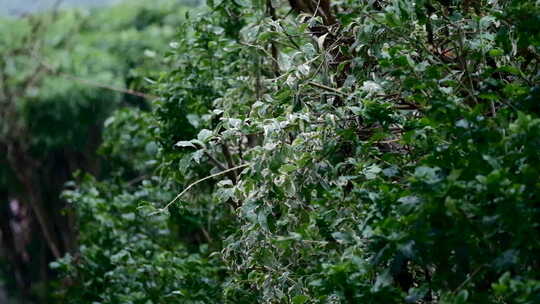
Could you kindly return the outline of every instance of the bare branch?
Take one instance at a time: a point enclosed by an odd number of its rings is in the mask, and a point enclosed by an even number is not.
[[[216,173],[201,179],[191,184],[187,187],[181,192],[171,201],[164,207],[159,210],[158,212],[163,212],[165,211],[173,204],[183,195],[187,192],[194,186],[206,180],[225,174],[233,171],[239,169],[244,168],[250,166],[250,164],[244,164]]]

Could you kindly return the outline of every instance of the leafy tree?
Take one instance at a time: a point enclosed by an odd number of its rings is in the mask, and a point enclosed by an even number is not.
[[[213,1],[208,1],[209,11],[186,19],[171,47],[168,72],[154,84],[158,99],[153,106],[153,117],[137,112],[117,112],[110,121],[103,150],[121,163],[117,168],[139,173],[141,177],[131,184],[124,174],[101,182],[85,176],[78,187],[65,193],[76,207],[83,233],[80,260],[67,258],[54,266],[65,269],[72,279],[95,289],[100,301],[159,303],[173,293],[178,303],[381,303],[533,303],[539,302],[539,173],[539,28],[540,6],[534,1],[335,1],[330,8],[329,2],[285,1]],[[74,302],[89,298],[81,291],[69,296]],[[169,228],[160,237],[154,231],[165,225]],[[148,248],[161,245],[158,255]],[[150,270],[153,275],[132,275]]]

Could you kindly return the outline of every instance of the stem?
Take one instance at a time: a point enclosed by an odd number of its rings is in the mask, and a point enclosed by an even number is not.
[[[201,179],[191,184],[187,187],[181,192],[171,201],[164,207],[159,210],[160,212],[164,212],[166,210],[173,204],[184,194],[189,191],[192,187],[206,180],[225,174],[232,171],[250,166],[250,164],[244,164],[216,173]]]
[[[206,151],[204,151],[205,156],[207,156],[212,163],[221,170],[226,170],[227,168],[223,165],[209,153]]]
[[[331,87],[325,86],[325,85],[310,81],[309,80],[308,84],[315,87],[323,89],[328,91],[333,92],[341,96],[346,97],[347,95],[339,90]]]
[[[231,168],[235,167],[235,165],[229,150],[227,145],[224,143],[222,143],[222,150],[226,160],[229,168]],[[237,177],[235,171],[231,172],[230,176],[233,181],[234,185],[236,183]]]

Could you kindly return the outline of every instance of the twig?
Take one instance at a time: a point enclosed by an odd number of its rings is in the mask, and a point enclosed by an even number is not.
[[[461,283],[453,292],[454,293],[458,292],[458,291],[466,285],[473,277],[477,275],[480,270],[486,265],[482,264],[471,273],[468,278]]]
[[[378,141],[374,143],[381,144],[388,144],[400,141],[402,139],[400,138],[394,138],[396,139],[392,139],[383,141]]]
[[[227,145],[223,142],[221,143],[223,154],[225,157],[227,164],[229,168],[235,167],[235,165],[229,150]],[[235,172],[232,172],[231,177],[233,181],[234,184],[236,184],[237,176]]]
[[[114,87],[107,85],[91,81],[86,80],[82,78],[70,74],[64,73],[60,73],[59,76],[61,76],[65,78],[69,78],[79,83],[91,86],[109,90],[118,92],[130,95],[132,95],[147,99],[154,99],[158,97],[156,96],[128,89],[125,89]]]
[[[158,97],[154,95],[147,94],[133,90],[120,88],[92,81],[87,80],[83,78],[67,73],[63,72],[57,72],[56,69],[47,63],[41,61],[41,66],[43,66],[50,74],[66,78],[71,79],[82,84],[118,92],[130,95],[136,96],[147,99],[155,99]]]
[[[227,168],[211,155],[211,154],[206,151],[204,151],[204,155],[208,157],[210,161],[211,162],[217,167],[221,170],[226,170]]]
[[[251,164],[244,164],[225,170],[219,172],[203,178],[194,182],[187,187],[181,192],[171,201],[164,207],[159,210],[160,212],[164,212],[166,210],[173,204],[184,194],[189,191],[192,187],[206,180],[225,174],[232,171],[246,167],[247,167]]]
[[[468,90],[465,85],[464,87],[472,100],[477,104],[478,102],[474,95],[474,90],[475,90],[473,81],[467,63],[466,56],[466,52],[464,44],[464,35],[462,30],[459,26],[458,28],[458,32],[459,36],[458,42],[459,48],[459,55],[458,59],[460,63],[461,67],[461,68],[464,72],[466,78],[467,78],[470,88]]]
[[[348,94],[344,93],[337,89],[330,87],[311,81],[309,81],[308,84],[315,87],[323,89],[328,91],[333,92],[339,95],[346,97],[347,95]]]
[[[277,49],[276,44],[272,39],[270,42],[271,54],[274,60],[272,62],[272,69],[274,73],[275,76],[279,76],[279,72],[278,55],[278,47]],[[276,12],[271,2],[271,0],[267,0],[266,7],[267,5],[267,13],[275,23],[276,19],[277,20]]]
[[[127,182],[127,185],[131,186],[149,177],[147,176],[149,175],[143,175],[139,176]]]
[[[257,50],[259,50],[266,54],[268,57],[272,59],[272,61],[279,65],[279,62],[273,57],[271,53],[270,53],[266,50],[260,46],[253,45],[245,42],[241,42],[240,40],[239,44],[247,47],[254,48]]]

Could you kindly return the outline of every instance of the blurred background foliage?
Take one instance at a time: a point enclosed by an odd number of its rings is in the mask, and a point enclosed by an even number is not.
[[[65,183],[78,169],[99,176],[109,176],[111,164],[96,152],[101,140],[104,121],[115,109],[130,107],[145,111],[150,108],[151,95],[146,88],[165,66],[162,58],[186,10],[194,8],[195,1],[131,1],[110,6],[87,9],[64,9],[65,5],[85,5],[68,1],[59,7],[40,5],[40,11],[29,15],[0,17],[0,219],[1,225],[0,242],[2,246],[0,257],[1,303],[8,296],[13,301],[59,302],[50,299],[52,286],[65,283],[58,281],[57,271],[49,269],[48,264],[68,252],[75,252],[78,244],[76,217],[72,209],[60,195]],[[18,7],[32,10],[32,3],[17,1]],[[1,4],[4,13],[13,3]]]
[[[8,16],[18,16],[50,9],[55,6],[59,8],[81,8],[96,7],[116,4],[122,1],[114,0],[65,0],[61,1],[53,0],[27,0],[23,1],[13,0],[2,0],[2,6],[0,9],[0,14]]]

